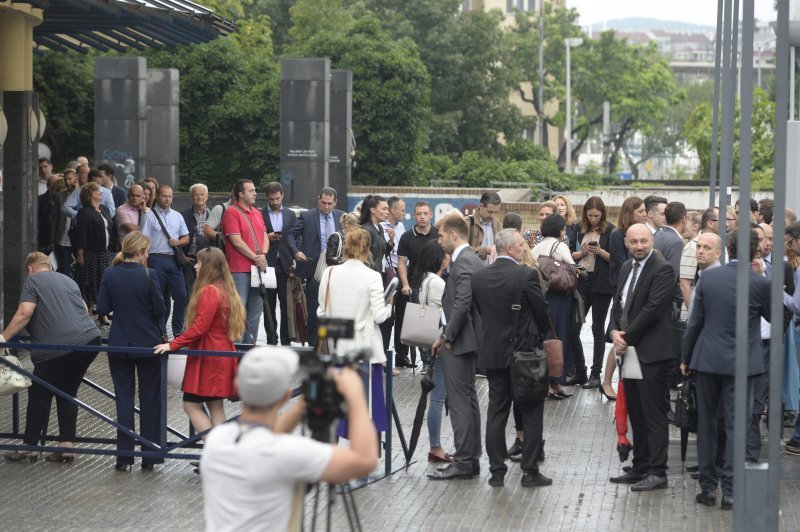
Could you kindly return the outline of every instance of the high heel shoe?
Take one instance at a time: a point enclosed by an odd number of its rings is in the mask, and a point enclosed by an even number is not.
[[[30,463],[37,463],[40,453],[36,452],[22,451],[12,451],[4,454],[4,459],[14,462],[21,462],[28,458]]]
[[[606,392],[603,385],[601,384],[599,388],[600,393],[609,401],[616,401],[616,395],[612,396],[607,393]]]
[[[66,454],[58,452],[54,452],[46,455],[44,460],[48,462],[65,463],[73,463],[76,457],[72,454]]]

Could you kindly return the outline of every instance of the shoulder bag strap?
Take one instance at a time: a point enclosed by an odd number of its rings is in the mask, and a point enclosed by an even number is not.
[[[326,314],[329,310],[329,298],[330,282],[331,282],[333,266],[328,266],[328,280],[326,285],[325,300],[324,307]]]
[[[255,234],[254,227],[248,216],[238,204],[234,205],[241,213],[244,217],[248,224],[250,228],[252,237],[253,237],[253,242],[255,247],[255,251],[256,255],[260,255],[261,253],[259,244]]]
[[[340,258],[342,254],[343,238],[342,234],[339,234],[338,232],[334,233],[338,235],[337,258]]]
[[[152,210],[154,216],[159,224],[161,229],[167,240],[168,241],[172,239],[167,230],[157,211],[157,207],[154,207]],[[149,273],[148,275],[148,280],[149,278]]]
[[[435,275],[436,274],[432,274],[430,275],[426,274],[426,279],[424,279],[420,289],[421,292],[427,280],[428,284],[428,289],[425,290],[425,301],[423,305],[427,307],[428,306],[428,302],[430,283],[432,279],[431,275]]]
[[[553,252],[560,242],[561,241],[557,239],[554,243],[550,250],[549,255],[552,259],[553,257]]]
[[[527,272],[521,266],[518,270],[518,274],[515,280],[515,302],[511,305],[512,313],[512,325],[511,323],[512,335],[511,340],[512,344],[516,343],[518,336],[519,319],[521,311],[522,283],[524,277]]]

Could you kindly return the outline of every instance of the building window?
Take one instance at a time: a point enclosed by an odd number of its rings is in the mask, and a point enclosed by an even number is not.
[[[462,3],[461,7],[462,11],[466,12],[472,10],[472,0],[464,0]]]

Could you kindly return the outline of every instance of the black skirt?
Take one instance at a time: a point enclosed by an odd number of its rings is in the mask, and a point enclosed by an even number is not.
[[[114,257],[114,253],[109,251],[94,251],[86,250],[84,253],[84,266],[75,265],[75,278],[81,289],[84,299],[91,301],[96,301],[104,271],[111,265]]]

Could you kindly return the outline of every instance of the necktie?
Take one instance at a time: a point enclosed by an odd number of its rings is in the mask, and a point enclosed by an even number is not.
[[[631,280],[628,289],[627,296],[620,319],[620,327],[624,330],[629,323],[629,314],[632,304],[635,286],[640,265],[637,261],[634,260]]]
[[[326,250],[327,244],[328,239],[331,233],[330,228],[330,214],[323,214],[323,232],[321,236],[321,250],[324,251]]]

